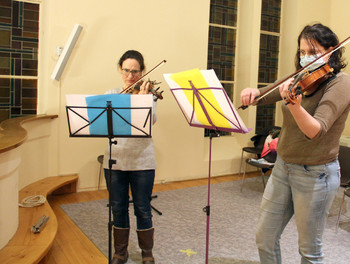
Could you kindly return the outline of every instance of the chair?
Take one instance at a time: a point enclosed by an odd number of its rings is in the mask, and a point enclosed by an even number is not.
[[[100,164],[99,172],[98,183],[98,190],[100,189],[100,185],[101,177],[103,169],[103,163],[104,155],[99,155],[97,158],[97,160]]]
[[[274,126],[267,128],[258,133],[250,139],[254,142],[254,147],[246,147],[242,148],[240,167],[238,177],[240,177],[243,163],[243,158],[244,152],[255,154],[258,159],[262,157],[260,155],[263,149],[265,141],[267,137],[270,133],[275,133],[280,131],[282,127],[277,126]],[[268,158],[267,160],[273,164],[275,159],[272,160]],[[246,162],[247,164],[247,159]]]
[[[341,170],[341,179],[340,186],[343,187],[350,187],[350,147],[340,145],[339,153],[338,158]]]
[[[350,187],[346,187],[348,188],[344,188],[346,189],[344,190],[342,199],[339,211],[337,220],[336,225],[336,229],[337,231],[340,223],[340,218],[342,210],[343,204],[344,204],[345,196],[350,197]],[[345,215],[346,217],[350,219],[350,217],[349,217]]]
[[[345,197],[346,196],[350,197],[350,164],[349,160],[350,156],[350,147],[344,146],[341,145],[339,151],[338,160],[339,160],[341,176],[340,182],[340,186],[341,188],[345,188],[344,190],[342,199],[341,204],[339,210],[336,226],[336,229],[338,229],[340,221],[340,217],[342,212],[342,208],[344,203]]]
[[[241,156],[239,173],[238,177],[242,176],[241,175],[241,168],[242,170],[244,152],[255,154],[256,158],[260,158],[259,154],[260,155],[262,151],[266,137],[268,136],[266,135],[260,135],[258,134],[254,136],[250,139],[254,142],[254,147],[243,147],[242,149]],[[245,171],[244,172],[245,174]]]
[[[261,161],[262,159],[257,160],[253,159],[246,159],[246,160],[243,177],[242,178],[241,188],[241,192],[243,191],[243,187],[245,179],[246,169],[247,164],[256,167],[261,170],[262,181],[263,183],[264,189],[266,185],[265,180],[265,176],[266,172],[270,170],[274,167],[274,163],[268,162],[269,161],[263,162]]]

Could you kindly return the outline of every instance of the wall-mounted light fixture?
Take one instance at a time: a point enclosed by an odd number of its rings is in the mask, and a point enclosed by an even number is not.
[[[78,24],[75,24],[71,33],[64,47],[60,56],[52,73],[51,78],[51,79],[59,81],[60,78],[66,65],[69,58],[76,43],[82,30],[82,26]]]

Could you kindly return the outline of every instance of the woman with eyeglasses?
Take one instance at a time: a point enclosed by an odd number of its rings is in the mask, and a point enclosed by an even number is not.
[[[277,159],[267,184],[260,207],[260,214],[257,227],[256,238],[261,264],[277,264],[282,262],[280,246],[280,239],[284,229],[293,216],[297,225],[299,252],[301,258],[300,263],[304,264],[309,263],[319,264],[324,263],[324,258],[322,237],[326,224],[328,214],[340,183],[340,169],[338,160],[339,146],[339,139],[343,132],[350,108],[350,76],[342,71],[346,66],[342,57],[342,48],[330,53],[339,43],[338,37],[331,29],[319,23],[305,26],[297,39],[298,49],[295,56],[296,69],[307,66],[311,74],[328,64],[333,70],[327,79],[317,85],[311,91],[307,90],[302,94],[297,94],[295,103],[282,103],[283,123],[277,147]],[[289,88],[293,86],[293,78],[282,83],[278,88],[258,102],[258,104],[270,104],[286,99],[289,94]],[[249,105],[261,94],[269,88],[265,87],[260,89],[246,88],[241,93],[241,99],[242,105]]]
[[[107,186],[110,191],[110,195],[113,217],[113,227],[114,247],[115,251],[112,261],[113,264],[119,264],[126,263],[128,259],[128,252],[127,250],[130,230],[129,215],[129,188],[130,186],[136,219],[138,243],[142,251],[142,260],[144,264],[153,264],[155,261],[152,252],[154,241],[154,230],[152,221],[151,204],[151,198],[155,175],[156,164],[153,140],[152,138],[117,138],[117,145],[112,145],[112,159],[117,161],[113,164],[111,174],[108,168],[108,164],[110,155],[108,146],[105,152],[104,159],[104,169]],[[107,91],[106,94],[120,94],[121,91],[133,84],[141,77],[145,68],[143,56],[140,52],[133,50],[129,50],[121,56],[118,64],[118,68],[122,76],[123,83],[123,87]],[[148,94],[150,87],[149,82],[144,82],[140,87],[139,94]],[[157,120],[155,100],[153,106],[153,123]],[[109,177],[111,177],[111,186],[109,186]]]

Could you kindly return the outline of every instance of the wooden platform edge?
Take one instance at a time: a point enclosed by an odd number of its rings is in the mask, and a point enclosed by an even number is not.
[[[16,233],[15,234],[5,247],[0,250],[0,263],[5,264],[15,263],[18,264],[41,264],[45,263],[45,257],[52,246],[57,233],[58,227],[57,219],[53,210],[46,200],[45,203],[39,206],[27,208],[19,207],[19,225]],[[78,175],[74,174],[72,175],[49,177],[35,182],[23,188],[19,193],[19,202],[21,202],[23,198],[33,195],[42,195],[46,197],[51,194],[59,194],[76,192],[76,184],[78,179]],[[31,232],[31,228],[42,216],[43,214],[50,218],[41,233],[35,234]]]
[[[0,153],[6,152],[15,148],[21,145],[25,140],[27,136],[27,132],[22,126],[23,123],[44,119],[54,119],[58,117],[58,115],[31,115],[29,116],[24,116],[11,119],[7,119],[0,123],[0,139],[1,137],[0,146]]]

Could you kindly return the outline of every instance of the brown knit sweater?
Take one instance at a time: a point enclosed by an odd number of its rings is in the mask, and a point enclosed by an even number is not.
[[[285,104],[282,105],[283,123],[278,143],[277,152],[285,162],[290,163],[306,165],[316,165],[325,164],[332,161],[338,156],[339,148],[339,140],[344,128],[350,108],[350,76],[342,72],[331,79],[322,84],[316,92],[309,96],[303,96],[301,105],[309,113],[321,124],[321,130],[315,138],[309,139],[302,133],[289,110]],[[277,89],[259,101],[259,105],[266,104],[270,104],[282,99],[278,89]],[[260,88],[261,93],[269,87]]]

